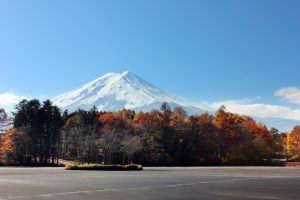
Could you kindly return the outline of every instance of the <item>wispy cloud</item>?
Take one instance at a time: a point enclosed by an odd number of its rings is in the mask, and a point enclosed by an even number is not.
[[[5,109],[7,111],[12,111],[15,105],[19,103],[21,100],[25,99],[29,99],[29,97],[23,96],[18,95],[12,92],[13,91],[7,91],[9,92],[0,93],[0,107]]]
[[[277,91],[275,91],[274,95],[280,97],[282,97],[282,99],[291,103],[300,104],[300,89],[296,87],[285,87],[287,88],[283,88]]]

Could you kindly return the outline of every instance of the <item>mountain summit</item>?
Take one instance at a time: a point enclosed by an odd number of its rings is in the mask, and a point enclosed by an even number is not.
[[[80,108],[86,110],[90,109],[95,105],[99,111],[116,111],[125,108],[137,111],[148,111],[154,108],[159,108],[163,102],[167,102],[173,108],[179,106],[186,110],[187,114],[199,114],[209,110],[206,107],[186,99],[177,96],[169,92],[163,90],[153,85],[129,71],[117,73],[115,72],[106,74],[76,89],[53,98],[52,100],[54,104],[65,110],[74,111]]]

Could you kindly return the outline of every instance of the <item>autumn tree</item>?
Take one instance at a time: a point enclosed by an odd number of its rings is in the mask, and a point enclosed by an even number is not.
[[[143,147],[142,144],[141,138],[138,136],[133,135],[129,134],[124,136],[123,135],[121,142],[120,141],[121,145],[120,151],[121,150],[123,154],[123,162],[122,162],[124,165],[124,156],[126,155],[128,159],[127,160],[127,164],[133,163],[133,157],[137,152],[141,151]]]
[[[175,136],[174,130],[171,126],[171,123],[172,111],[168,103],[163,103],[161,107],[161,110],[160,114],[161,118],[162,134],[159,142],[161,147],[162,147],[161,152],[163,155],[164,153],[164,160],[165,164],[170,165],[173,161],[174,163],[174,158],[173,154],[175,153],[174,145],[175,141],[176,134]]]
[[[17,164],[21,165],[26,163],[28,154],[28,136],[27,136],[25,131],[18,130],[14,128],[10,129],[6,133],[1,136],[0,145],[0,163],[9,164]]]
[[[243,149],[241,149],[240,154],[244,157],[246,162],[253,164],[259,164],[263,163],[266,159],[270,158],[273,154],[272,150],[272,136],[268,130],[263,124],[257,123],[252,119],[250,118],[246,118],[246,120],[242,122],[242,129],[244,138],[243,141]]]
[[[272,139],[272,143],[273,157],[276,158],[286,158],[288,152],[287,149],[287,134],[285,132],[281,133],[280,131],[275,128],[271,128],[269,132],[270,132]]]
[[[149,165],[158,165],[164,162],[164,158],[166,155],[166,153],[164,149],[164,144],[161,142],[162,140],[163,133],[164,129],[162,125],[161,113],[157,110],[153,110],[151,111],[146,113],[142,112],[140,112],[136,114],[134,119],[135,123],[137,123],[141,138],[143,146],[143,147],[140,159],[145,163]]]
[[[118,133],[108,130],[103,130],[103,132],[101,134],[100,138],[97,139],[97,145],[99,154],[102,158],[103,159],[102,162],[106,164],[111,164],[112,162],[112,157],[115,152],[119,151],[120,147],[120,135],[118,135]]]
[[[238,127],[236,122],[235,115],[232,114],[225,111],[225,107],[221,106],[218,110],[214,119],[214,124],[216,128],[217,151],[217,152],[219,159],[223,160],[224,161],[228,160],[228,156],[230,155],[230,152],[235,150],[236,140],[237,142]]]
[[[218,162],[217,154],[218,152],[216,151],[219,144],[217,143],[216,132],[216,128],[214,124],[214,116],[207,113],[203,113],[205,114],[199,115],[190,116],[188,121],[190,128],[190,132],[194,133],[194,137],[191,138],[190,145],[193,144],[194,148],[192,155],[197,161],[197,163],[209,163],[213,164],[217,162]]]
[[[195,150],[195,145],[194,141],[196,140],[194,133],[189,130],[188,121],[188,117],[185,111],[180,107],[176,107],[173,111],[171,115],[170,127],[172,128],[173,134],[173,154],[171,154],[175,163],[178,165],[192,165],[194,161],[193,158],[193,154]]]
[[[75,160],[81,163],[86,162],[88,163],[93,162],[99,162],[98,151],[96,141],[99,137],[100,125],[99,119],[100,114],[97,110],[93,109],[88,111],[79,110],[73,113],[72,113],[65,117],[65,124],[61,132],[61,158]]]
[[[300,157],[300,126],[295,126],[293,130],[288,134],[287,139],[287,145],[288,151],[291,156],[296,156]]]

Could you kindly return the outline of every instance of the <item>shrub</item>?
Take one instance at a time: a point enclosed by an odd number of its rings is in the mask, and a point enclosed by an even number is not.
[[[115,171],[127,171],[143,170],[143,166],[141,165],[134,164],[128,165],[113,165],[95,164],[78,164],[80,165],[74,164],[68,164],[70,165],[66,165],[65,168],[67,170],[98,170]]]

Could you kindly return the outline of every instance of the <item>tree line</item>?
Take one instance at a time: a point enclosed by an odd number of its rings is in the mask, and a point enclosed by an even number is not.
[[[95,107],[89,111],[79,110],[72,113],[62,112],[48,100],[41,103],[37,100],[23,100],[17,106],[14,115],[14,127],[0,137],[0,161],[4,164],[35,165],[57,164],[59,159],[74,161],[81,163],[111,163],[125,164],[134,162],[149,166],[170,166],[176,165],[180,166],[203,165],[256,165],[269,164],[272,159],[298,155],[300,147],[300,127],[296,126],[290,134],[282,133],[273,128],[268,130],[265,125],[255,122],[252,118],[227,112],[224,106],[220,107],[214,115],[207,113],[199,115],[188,116],[182,108],[178,107],[172,110],[167,103],[163,103],[160,110],[154,109],[149,112],[140,112],[136,113],[132,110],[124,109],[117,112],[100,112]]]

